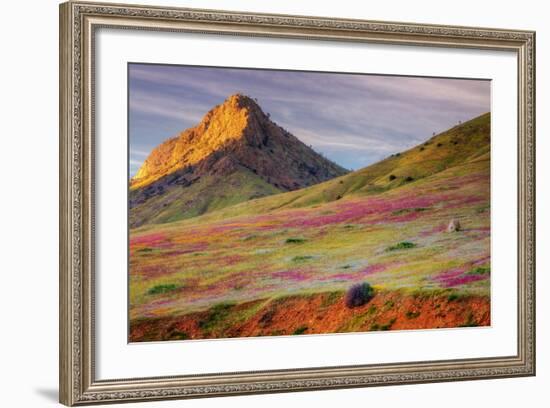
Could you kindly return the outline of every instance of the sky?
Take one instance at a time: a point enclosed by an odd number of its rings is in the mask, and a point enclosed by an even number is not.
[[[256,98],[263,111],[271,114],[271,120],[289,131],[305,143],[346,169],[355,170],[376,162],[394,153],[405,150],[455,125],[490,111],[490,81],[484,80],[392,76],[360,74],[332,73],[145,64],[131,63],[129,67],[129,135],[130,177],[134,175],[153,148],[184,130],[198,124],[207,112],[233,94],[240,93]]]

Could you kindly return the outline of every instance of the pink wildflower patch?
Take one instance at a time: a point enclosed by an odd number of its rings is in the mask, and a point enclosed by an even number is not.
[[[363,276],[367,276],[380,272],[384,271],[387,269],[387,265],[381,264],[373,264],[375,265],[370,265],[365,268],[358,273]]]
[[[433,280],[439,283],[443,287],[448,288],[463,285],[477,281],[482,280],[488,277],[484,275],[470,274],[465,274],[469,268],[468,266],[461,266],[441,273],[433,278]]]
[[[299,270],[288,270],[284,271],[281,271],[275,272],[271,274],[271,277],[284,279],[298,281],[303,281],[308,280],[309,276],[305,271]]]
[[[432,235],[436,233],[444,232],[446,230],[447,226],[446,224],[440,224],[430,229],[422,231],[418,234],[423,237],[424,237]]]
[[[161,233],[153,233],[151,234],[143,235],[131,238],[130,241],[130,246],[142,245],[143,246],[159,246],[159,244],[166,243],[166,236]]]

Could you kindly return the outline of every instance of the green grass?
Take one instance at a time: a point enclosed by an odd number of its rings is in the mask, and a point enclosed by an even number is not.
[[[208,312],[208,316],[203,320],[199,322],[199,326],[203,332],[211,331],[217,328],[225,323],[227,323],[226,319],[230,314],[232,309],[235,305],[232,303],[221,303],[212,307]]]
[[[161,284],[151,287],[147,292],[147,294],[152,295],[165,294],[176,290],[179,289],[179,286],[175,284]]]
[[[466,273],[469,275],[485,275],[490,274],[490,267],[476,267]]]
[[[158,224],[167,223],[199,216],[206,213],[222,209],[252,199],[280,193],[281,191],[247,169],[240,169],[222,178],[214,176],[202,177],[192,184],[183,188],[178,185],[167,186],[163,194],[151,197],[141,204],[137,205],[130,210],[129,221],[131,228],[147,224]],[[129,191],[129,198],[134,199],[145,193],[141,189]]]
[[[391,246],[386,249],[386,251],[394,251],[406,249],[410,249],[416,247],[417,245],[411,242],[407,241],[402,241],[404,242],[399,242],[398,244]]]

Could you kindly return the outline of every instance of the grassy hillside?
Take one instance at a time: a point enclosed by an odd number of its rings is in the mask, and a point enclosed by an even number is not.
[[[357,196],[378,194],[417,181],[458,164],[474,161],[478,159],[488,158],[490,153],[490,114],[488,113],[455,127],[433,137],[424,143],[409,150],[391,156],[375,164],[351,173],[308,188],[272,196],[228,208],[208,215],[206,219],[220,219],[239,215],[263,213],[284,208],[296,208],[331,202],[352,195]]]
[[[428,142],[362,170],[303,190],[261,198],[187,220],[132,229],[130,239],[130,317],[133,340],[147,340],[146,332],[154,336],[149,339],[169,339],[176,326],[181,328],[183,338],[195,338],[303,333],[408,328],[451,327],[489,324],[490,266],[490,117],[485,115],[434,137]],[[348,310],[343,305],[342,296],[351,285],[367,281],[375,290],[375,298],[363,308]],[[450,220],[458,220],[462,227],[459,232],[446,232]],[[323,321],[329,308],[334,317]]]
[[[194,217],[239,203],[260,197],[276,194],[282,192],[247,169],[241,168],[222,178],[216,175],[205,175],[189,186],[183,187],[179,185],[169,185],[165,187],[163,193],[149,198],[142,204],[132,208],[129,214],[129,227],[135,227],[144,223],[154,224],[171,222]],[[136,194],[136,190],[130,192],[130,198]]]

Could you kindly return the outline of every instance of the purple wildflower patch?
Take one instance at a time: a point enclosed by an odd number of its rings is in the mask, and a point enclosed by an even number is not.
[[[468,274],[465,273],[469,270],[469,266],[461,266],[441,273],[433,278],[433,280],[439,283],[442,287],[447,288],[463,285],[477,281],[487,279],[487,276],[482,275]]]

